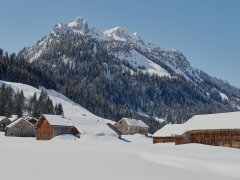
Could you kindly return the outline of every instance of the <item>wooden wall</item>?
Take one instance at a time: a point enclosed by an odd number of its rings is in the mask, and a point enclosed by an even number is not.
[[[37,124],[37,128],[36,126],[37,132],[37,140],[49,140],[56,136],[66,134],[70,134],[74,135],[78,137],[80,137],[79,134],[80,134],[76,127],[70,126],[53,126],[49,124],[47,120],[43,118]]]
[[[35,130],[34,125],[33,125],[25,120],[23,118],[22,120],[10,127],[6,128],[5,133],[6,136],[10,136],[23,137],[35,137],[36,135],[36,134]]]
[[[52,127],[48,122],[46,119],[41,119],[38,123],[36,129],[37,127],[36,133],[37,131],[37,140],[48,140],[52,139],[53,135],[52,131]]]
[[[233,147],[240,148],[240,129],[226,129],[222,130],[199,130],[189,131],[182,135],[178,136],[175,137],[175,143],[176,145],[180,144],[193,143],[205,144],[209,145],[222,146]]]
[[[71,134],[70,127],[66,126],[54,126],[53,129],[53,137],[64,134]]]
[[[170,137],[153,137],[153,144],[157,143],[161,143],[174,142],[174,140],[175,142],[174,137],[168,136]]]
[[[125,120],[121,120],[117,122],[114,124],[115,129],[116,128],[124,135],[130,134],[130,127],[126,122]]]

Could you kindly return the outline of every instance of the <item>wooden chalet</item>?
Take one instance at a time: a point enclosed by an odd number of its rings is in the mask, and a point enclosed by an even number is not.
[[[205,115],[197,115],[192,118],[185,123],[183,127],[187,130],[184,134],[175,136],[175,143],[176,145],[189,143],[197,143],[211,145],[220,146],[224,146],[240,148],[240,112],[230,112],[228,113],[211,114]]]
[[[19,118],[10,124],[5,128],[5,136],[25,137],[34,137],[36,136],[36,132],[35,129],[34,124],[31,123],[31,120],[35,118],[31,117],[22,117],[20,118]]]
[[[166,125],[152,135],[153,140],[153,144],[158,143],[164,143],[171,142],[175,142],[175,137],[176,135],[180,135],[184,133],[184,131],[183,124],[166,124]]]
[[[4,131],[7,126],[11,123],[13,122],[8,118],[4,116],[0,116],[0,131]]]
[[[74,135],[78,137],[80,136],[80,132],[78,130],[69,119],[67,119],[60,115],[53,115],[43,114],[35,125],[37,134],[36,136],[37,140],[49,140],[56,136],[66,134],[70,134]]]
[[[139,134],[143,134],[147,136],[148,136],[148,132],[149,126],[146,125],[143,121],[134,119],[126,118],[122,118],[122,119],[115,123],[114,126],[116,128],[122,133],[120,134],[127,135]]]

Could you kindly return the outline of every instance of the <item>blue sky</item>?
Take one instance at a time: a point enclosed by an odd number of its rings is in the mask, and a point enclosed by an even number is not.
[[[0,47],[9,52],[17,52],[24,47],[30,46],[49,32],[54,25],[59,22],[66,23],[78,16],[84,17],[90,24],[102,30],[117,26],[125,27],[132,32],[138,31],[145,41],[154,43],[159,45],[163,48],[174,48],[182,51],[192,65],[205,71],[211,75],[221,78],[228,81],[232,84],[240,87],[240,0],[138,0],[47,0],[36,1],[32,0],[26,0],[22,1],[16,0],[0,0]]]

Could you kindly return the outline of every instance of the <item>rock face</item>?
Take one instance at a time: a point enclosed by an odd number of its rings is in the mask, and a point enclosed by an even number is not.
[[[172,109],[173,101],[179,101],[182,97],[184,102],[174,102],[180,110],[184,106],[201,106],[205,104],[213,104],[218,107],[216,111],[223,111],[236,110],[239,106],[240,90],[232,86],[225,81],[210,76],[204,72],[196,68],[192,67],[186,58],[180,51],[173,49],[163,49],[156,45],[144,41],[137,32],[131,33],[127,30],[120,27],[116,27],[105,31],[101,31],[90,25],[83,18],[79,17],[67,24],[58,24],[54,26],[50,33],[31,47],[25,48],[18,55],[25,57],[29,62],[34,63],[43,64],[54,70],[57,76],[61,76],[61,81],[64,85],[69,84],[65,81],[69,80],[83,91],[82,87],[84,83],[90,84],[102,74],[104,77],[105,85],[109,83],[113,86],[120,85],[117,83],[111,83],[118,77],[124,87],[128,87],[129,91],[133,91],[140,96],[133,101],[119,97],[116,91],[109,91],[105,86],[94,83],[91,87],[85,86],[85,88],[91,88],[91,96],[102,94],[99,98],[107,102],[115,108],[117,105],[125,106],[130,113],[144,111],[149,116],[160,116],[165,119],[168,118],[175,122],[179,122],[179,119],[184,119],[197,113],[205,113],[202,111],[197,112],[194,110],[183,118],[173,118],[168,117],[169,113],[162,113],[168,109]],[[95,111],[96,104],[90,105],[82,98],[77,98],[71,95],[70,97],[99,115],[101,114]],[[134,76],[141,76],[145,76],[155,82],[156,78],[165,83],[163,86],[158,83],[153,84],[149,82],[144,82],[139,79],[131,80]],[[134,84],[140,84],[141,89],[141,93],[136,92],[133,88]],[[166,87],[171,88],[173,83],[180,84],[178,90],[174,89],[166,89]],[[129,80],[122,80],[126,73],[130,73]],[[62,92],[69,96],[66,92],[66,88],[60,88]],[[186,102],[189,97],[191,102],[187,105]],[[111,117],[113,116],[104,114],[103,116]],[[150,85],[151,93],[147,90]],[[161,110],[161,105],[166,110]],[[171,97],[163,97],[164,94]],[[65,76],[71,77],[70,79]]]

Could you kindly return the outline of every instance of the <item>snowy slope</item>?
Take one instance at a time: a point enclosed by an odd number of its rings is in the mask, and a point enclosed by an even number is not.
[[[146,45],[145,44],[143,40],[141,39],[140,35],[136,32],[132,33],[128,32],[128,30],[124,28],[118,27],[114,27],[116,28],[112,28],[103,32],[103,34],[110,38],[112,40],[127,42],[129,43],[129,42],[133,44],[137,44],[137,45],[142,47]]]
[[[53,104],[60,103],[62,104],[64,112],[64,115],[72,120],[75,126],[76,126],[80,129],[83,134],[94,135],[104,135],[117,136],[117,134],[110,129],[106,124],[107,123],[114,123],[114,122],[110,120],[104,119],[93,114],[78,104],[75,103],[60,93],[50,89],[45,89],[51,99],[53,102]],[[41,92],[41,89],[45,88],[41,87],[39,90],[31,86],[25,84],[17,83],[12,82],[0,81],[0,87],[2,83],[4,83],[12,87],[16,92],[19,90],[23,90],[25,97],[28,98],[34,95],[36,91],[38,98]]]
[[[150,74],[157,74],[159,76],[165,76],[170,77],[170,74],[163,68],[159,65],[148,59],[144,56],[135,50],[131,50],[130,53],[126,54],[127,53],[119,53],[117,56],[122,60],[126,60],[135,68],[144,67],[145,70],[141,70],[144,72],[148,72]]]

